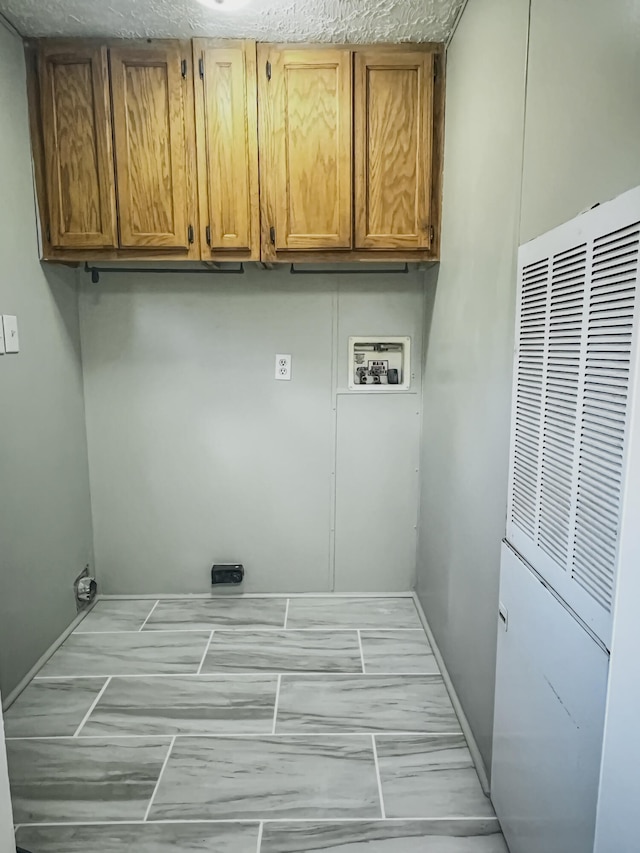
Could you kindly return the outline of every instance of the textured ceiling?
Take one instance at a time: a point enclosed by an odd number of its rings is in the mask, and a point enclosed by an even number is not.
[[[214,36],[236,38],[249,38],[264,41],[381,42],[406,41],[444,41],[450,33],[463,0],[249,0],[240,8],[226,11],[204,7],[196,0],[0,0],[0,11],[23,36],[62,36],[175,37]]]

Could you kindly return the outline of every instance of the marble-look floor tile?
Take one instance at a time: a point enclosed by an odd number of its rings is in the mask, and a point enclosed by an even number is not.
[[[277,675],[243,675],[239,676],[179,676],[128,678],[113,678],[81,731],[81,735],[94,736],[134,734],[142,735],[187,734],[271,734],[277,683]]]
[[[144,631],[165,630],[184,630],[230,628],[283,628],[286,609],[286,598],[257,598],[221,597],[221,598],[186,600],[166,600],[160,601],[144,627]]]
[[[155,604],[155,600],[133,600],[110,600],[98,601],[94,607],[77,627],[74,633],[102,632],[111,631],[139,631]]]
[[[389,629],[418,628],[422,627],[415,604],[411,598],[356,598],[333,596],[321,597],[291,598],[289,608],[287,623],[287,628],[308,628],[317,627],[332,628]]]
[[[365,669],[366,673],[422,673],[439,674],[439,669],[424,630],[408,631],[361,631],[361,637]]]
[[[38,677],[131,675],[197,672],[210,636],[209,632],[171,632],[155,634],[140,632],[106,634],[72,634],[39,672]]]
[[[203,666],[203,672],[233,671],[306,672],[362,672],[362,668],[357,631],[315,631],[283,630],[279,631],[219,631],[215,632]]]
[[[157,781],[170,744],[169,739],[132,738],[95,740],[70,738],[54,740],[21,740],[7,741],[7,748],[14,817],[16,824],[26,823],[137,820],[143,818]]]
[[[476,821],[378,821],[326,822],[268,823],[264,825],[261,853],[315,853],[319,851],[339,853],[509,853],[496,819]]]
[[[278,706],[276,732],[281,733],[326,732],[395,732],[456,733],[460,731],[460,726],[441,677],[434,675],[365,675],[305,676],[283,675]]]
[[[23,827],[18,830],[16,837],[17,844],[36,853],[128,853],[133,850],[137,853],[256,853],[259,823],[166,823],[158,824],[137,824],[29,827]]]
[[[383,795],[387,817],[395,818],[494,817],[494,812],[490,800],[484,795],[465,740],[463,736],[403,736],[377,735],[376,742]]]
[[[344,737],[198,738],[180,738],[175,742],[151,808],[150,819],[231,819],[381,817],[381,812],[372,744],[369,738]]]
[[[105,683],[106,678],[88,678],[87,679],[33,680],[4,714],[5,737],[48,737],[73,735],[80,724]]]

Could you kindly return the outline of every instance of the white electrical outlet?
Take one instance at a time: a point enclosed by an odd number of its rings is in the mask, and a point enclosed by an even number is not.
[[[4,328],[4,344],[6,353],[19,353],[19,343],[17,317],[13,315],[3,315],[2,319]]]
[[[277,354],[275,361],[275,380],[282,380],[286,381],[291,380],[291,370],[292,358],[290,354]]]

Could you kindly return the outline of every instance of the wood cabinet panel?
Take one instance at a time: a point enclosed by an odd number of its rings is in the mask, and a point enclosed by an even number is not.
[[[160,248],[188,250],[194,239],[194,226],[191,222],[187,167],[186,106],[186,53],[178,42],[161,42],[146,46],[112,47],[110,51],[120,238],[121,248]]]
[[[107,53],[105,48],[47,42],[42,45],[39,54],[41,109],[48,221],[49,238],[52,246],[71,249],[113,247],[117,245],[116,211]]]
[[[266,53],[266,62],[270,63],[271,78],[260,90],[266,101],[265,133],[261,135],[261,155],[265,163],[263,191],[270,196],[271,221],[262,224],[269,230],[274,226],[275,250],[296,250],[350,249],[352,241],[352,95],[351,51],[347,48],[302,49],[272,48]]]
[[[60,261],[162,259],[303,262],[437,260],[440,241],[444,107],[444,53],[442,45],[311,46],[257,45],[253,42],[198,38],[192,42],[173,40],[146,41],[46,40],[27,44],[29,100],[38,201],[42,221],[44,258]]]
[[[194,64],[199,67],[199,79],[196,83],[197,128],[202,257],[245,257],[257,260],[260,255],[257,131],[256,66],[255,42],[222,42],[194,39]]]
[[[362,249],[429,249],[432,241],[431,192],[432,182],[434,95],[434,53],[423,50],[391,50],[379,47],[355,52],[355,125],[356,247]]]

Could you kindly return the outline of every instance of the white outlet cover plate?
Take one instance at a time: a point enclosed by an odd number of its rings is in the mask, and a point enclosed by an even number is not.
[[[4,344],[6,353],[19,353],[19,339],[18,332],[17,317],[13,315],[3,315],[4,339]]]
[[[290,354],[276,354],[275,361],[275,380],[286,381],[291,380],[291,368],[292,358]]]
[[[5,354],[5,346],[4,335],[3,324],[0,320],[0,355],[1,355]]]

